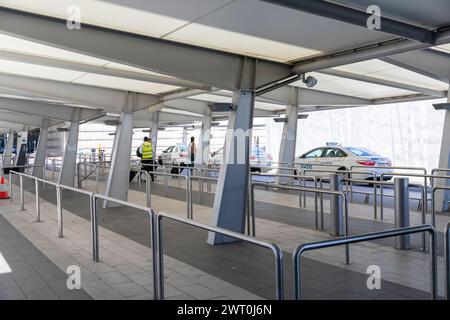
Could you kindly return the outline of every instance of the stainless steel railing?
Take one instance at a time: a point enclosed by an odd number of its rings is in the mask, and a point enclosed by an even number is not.
[[[337,246],[374,240],[416,233],[428,232],[430,236],[430,255],[431,259],[430,268],[430,295],[432,300],[437,299],[437,248],[435,230],[433,226],[429,225],[421,225],[423,226],[418,226],[396,229],[382,231],[338,238],[329,240],[300,244],[295,250],[293,254],[294,273],[295,283],[295,300],[302,300],[301,287],[301,256],[304,252]]]
[[[273,253],[275,258],[276,297],[279,300],[284,300],[283,266],[283,254],[281,248],[276,244],[271,242],[259,240],[242,234],[225,229],[211,226],[194,221],[182,218],[169,214],[160,211],[155,217],[156,223],[157,240],[158,266],[158,279],[159,277],[158,286],[159,293],[158,295],[160,299],[164,299],[164,267],[163,254],[164,244],[162,223],[163,219],[168,219],[191,226],[212,232],[220,234],[233,238],[256,245],[257,246],[270,249]]]
[[[444,230],[444,265],[445,287],[445,298],[450,301],[450,222],[448,222]]]
[[[344,220],[345,226],[345,236],[349,236],[349,217],[348,200],[346,194],[342,192],[330,190],[325,190],[312,188],[294,187],[279,185],[269,185],[269,187],[274,188],[289,190],[305,191],[308,192],[323,194],[335,195],[339,197],[342,197],[343,201]],[[254,204],[254,186],[262,186],[266,187],[268,184],[257,182],[252,182],[251,186],[250,199],[250,214],[252,218],[252,233],[254,237],[256,234]],[[350,264],[350,253],[349,246],[345,246],[345,256],[346,264]],[[317,208],[316,211],[315,220],[316,226],[316,230],[318,227],[318,223]]]
[[[10,179],[12,178],[12,174],[15,174],[19,176],[20,182],[21,206],[21,210],[25,210],[24,201],[24,193],[23,178],[25,177],[30,179],[35,180],[36,185],[40,182],[51,185],[55,186],[56,190],[57,206],[57,217],[58,233],[58,237],[63,238],[63,221],[62,198],[62,189],[68,190],[83,194],[89,196],[90,203],[91,225],[92,232],[93,254],[93,260],[97,262],[99,261],[98,250],[98,232],[94,232],[98,229],[98,221],[92,206],[94,194],[91,192],[67,186],[62,185],[43,179],[38,178],[30,175],[13,171],[10,171]],[[37,222],[41,221],[40,220],[40,216],[39,187],[35,189]]]

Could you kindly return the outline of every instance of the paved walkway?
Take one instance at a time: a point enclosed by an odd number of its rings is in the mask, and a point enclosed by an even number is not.
[[[384,298],[391,299],[427,299],[429,287],[428,281],[427,256],[422,253],[410,251],[400,253],[389,246],[371,243],[352,246],[352,256],[353,264],[349,266],[343,264],[343,252],[342,248],[308,254],[303,260],[304,266],[304,288],[305,298],[334,299],[338,298],[347,299],[351,298],[368,299]],[[168,237],[165,254],[169,257],[175,257],[191,267],[184,266],[178,270],[183,277],[190,273],[189,268],[204,272],[209,276],[232,285],[236,288],[244,288],[257,296],[268,298],[274,298],[273,259],[269,253],[264,253],[242,243],[224,246],[212,247],[205,243],[206,233],[179,225],[167,223],[164,234]],[[326,233],[301,227],[288,225],[264,219],[258,219],[259,233],[266,239],[277,242],[285,251],[285,282],[287,297],[292,297],[292,266],[289,257],[293,249],[298,243],[330,238]],[[149,247],[148,218],[145,214],[124,208],[116,208],[101,212],[101,224],[104,228]],[[368,290],[366,284],[367,277],[366,272],[367,266],[374,263],[383,265],[383,279],[382,290]],[[82,201],[79,196],[66,192],[64,198],[65,208],[79,216],[88,218],[87,201]],[[185,203],[175,200],[167,201],[166,197],[153,196],[155,210],[165,210],[183,216],[186,211]],[[194,205],[196,220],[209,223],[211,208]],[[145,196],[142,192],[130,191],[130,202],[145,204]],[[48,191],[42,197],[54,204],[54,191]],[[30,193],[27,203],[33,203],[33,198]]]
[[[69,299],[73,300],[78,299],[92,299],[83,289],[68,289],[66,283],[68,277],[66,273],[57,266],[49,259],[31,242],[27,239],[6,219],[0,214],[0,300],[11,299],[41,299],[45,300],[62,299],[64,300]],[[3,212],[5,205],[2,199],[0,203],[0,212]]]

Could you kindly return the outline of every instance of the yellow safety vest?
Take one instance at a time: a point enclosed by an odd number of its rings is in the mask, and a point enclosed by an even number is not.
[[[149,142],[144,142],[142,145],[142,159],[152,159],[153,157],[153,147],[151,143]]]

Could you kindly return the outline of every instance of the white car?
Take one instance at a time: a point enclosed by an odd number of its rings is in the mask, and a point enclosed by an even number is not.
[[[336,145],[328,146],[312,149],[296,159],[295,164],[302,174],[311,175],[318,177],[330,176],[330,173],[309,171],[307,170],[351,170],[355,172],[365,172],[358,174],[353,174],[351,179],[366,180],[373,180],[373,173],[377,174],[375,179],[380,180],[382,173],[388,174],[393,172],[389,168],[392,164],[390,159],[379,155],[365,148],[357,147],[344,147]],[[385,181],[392,179],[392,176],[386,175],[382,175]],[[372,167],[388,167],[386,168],[374,168]]]
[[[170,165],[181,166],[187,165],[191,162],[188,158],[187,146],[184,144],[180,143],[169,147],[162,151],[162,152],[158,157],[158,163],[161,165]]]
[[[252,172],[261,172],[261,167],[270,167],[272,160],[272,156],[260,147],[253,146],[251,149],[250,159],[251,169]],[[223,156],[223,152],[224,148],[223,147],[212,153],[211,154],[207,164],[214,165],[218,165],[222,164]]]

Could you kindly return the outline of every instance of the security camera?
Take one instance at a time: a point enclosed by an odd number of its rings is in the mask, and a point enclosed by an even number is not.
[[[309,76],[305,78],[305,75],[302,75],[302,82],[305,83],[308,88],[310,88],[314,87],[317,83],[317,79],[315,77],[311,76]]]

